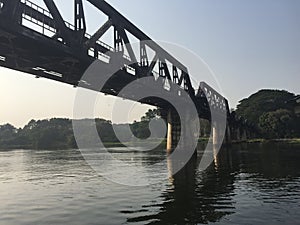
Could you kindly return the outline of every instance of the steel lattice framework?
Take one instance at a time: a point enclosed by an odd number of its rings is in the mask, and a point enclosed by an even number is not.
[[[0,65],[12,69],[63,82],[76,86],[81,82],[81,76],[91,63],[97,59],[107,63],[113,60],[122,60],[123,68],[112,77],[102,91],[107,94],[117,95],[121,89],[134,80],[145,76],[157,76],[161,79],[166,80],[171,84],[179,85],[182,89],[188,93],[195,103],[199,111],[199,115],[204,118],[209,118],[209,105],[216,107],[221,111],[229,111],[227,100],[203,82],[198,92],[193,88],[187,67],[166,51],[111,6],[103,0],[85,0],[107,16],[107,20],[92,36],[86,33],[87,29],[83,6],[83,0],[74,0],[74,24],[65,21],[53,0],[43,0],[48,9],[41,7],[28,0],[0,0]],[[113,46],[108,45],[101,41],[101,37],[113,27]],[[139,57],[134,53],[128,34],[140,41],[140,52]],[[163,108],[165,103],[155,99],[148,99],[143,102]],[[149,48],[154,53],[154,57],[149,60]],[[207,101],[206,95],[212,96]],[[154,71],[155,66],[158,67],[158,71]],[[26,26],[28,22],[32,26]]]

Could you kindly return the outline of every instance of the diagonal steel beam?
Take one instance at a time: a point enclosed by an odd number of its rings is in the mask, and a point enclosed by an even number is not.
[[[149,64],[147,52],[145,43],[144,42],[140,42],[140,63],[142,67],[148,67]]]
[[[117,11],[110,5],[106,2],[103,0],[86,0],[92,4],[115,21],[119,21],[117,23],[134,36],[141,41],[147,40],[151,40],[151,38],[144,33],[139,29],[132,23]],[[154,41],[150,41],[146,44],[154,51],[159,54],[160,58],[164,58],[168,60],[171,63],[176,66],[181,70],[187,72],[188,72],[188,69],[184,65],[171,55],[165,50],[156,43]]]
[[[159,58],[157,54],[156,54],[151,62],[151,63],[147,72],[147,76],[151,76],[150,75],[154,68]]]
[[[178,83],[178,74],[177,67],[173,65],[172,69],[173,71],[173,81],[174,83]]]
[[[169,70],[165,59],[162,59],[161,61],[162,63],[165,74],[165,75],[167,78],[167,79],[171,80],[171,78]]]
[[[184,71],[183,73],[182,71],[180,78],[179,76],[179,80],[177,77],[178,81],[177,84],[180,86],[182,83],[184,79],[185,75]]]
[[[127,50],[129,54],[130,58],[132,62],[137,62],[137,60],[134,52],[131,45],[128,37],[124,29],[120,28],[118,28],[119,32],[122,37],[125,44]]]
[[[61,33],[63,37],[67,39],[67,41],[70,41],[70,30],[66,25],[58,9],[53,1],[54,0],[43,0],[45,4],[50,12],[56,24],[57,28]]]
[[[85,45],[88,47],[92,47],[96,42],[98,40],[106,33],[113,24],[112,19],[110,19],[104,24],[96,31],[94,35],[92,35],[90,39],[85,42]]]
[[[185,72],[183,72],[184,76],[185,85],[187,86],[187,89],[186,89],[193,98],[195,94],[195,90],[192,86],[192,85],[189,74]]]

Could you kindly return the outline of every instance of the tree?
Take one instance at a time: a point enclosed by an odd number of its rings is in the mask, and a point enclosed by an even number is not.
[[[292,107],[286,103],[296,95],[283,90],[261,90],[250,96],[240,101],[237,107],[236,114],[248,120],[248,121],[257,125],[259,121],[259,117],[265,113],[275,111],[279,109],[283,109],[292,110]]]
[[[0,128],[0,137],[1,139],[10,138],[14,136],[17,132],[17,129],[13,126],[10,124],[4,124],[6,125],[1,125]]]
[[[150,135],[149,125],[149,121],[145,120],[140,121],[142,122],[134,122],[134,123],[130,125],[131,130],[135,137],[142,139],[145,139],[149,137]]]
[[[259,119],[259,127],[261,130],[264,137],[269,138],[289,138],[297,136],[298,131],[297,130],[299,123],[297,126],[297,119],[295,115],[290,111],[285,109],[278,109],[278,110],[270,112],[264,113]]]
[[[141,121],[150,121],[151,119],[159,117],[160,113],[159,115],[159,110],[157,109],[150,109],[144,114],[146,115],[141,117]]]
[[[249,124],[252,124],[253,129],[259,131],[260,135],[267,138],[284,138],[300,136],[299,128],[300,126],[299,121],[299,117],[296,116],[294,112],[294,106],[290,104],[290,100],[294,98],[295,94],[282,90],[261,90],[250,96],[240,101],[236,111],[236,118],[243,118],[247,120]]]
[[[135,136],[139,138],[144,139],[148,138],[150,136],[149,123],[152,119],[158,118],[160,115],[160,111],[157,109],[149,109],[145,114],[145,115],[141,117],[141,121],[140,122],[136,122],[136,121],[132,124],[130,126],[132,131]]]
[[[5,148],[6,148],[13,143],[13,141],[17,136],[18,131],[15,127],[10,124],[0,125],[0,147]]]

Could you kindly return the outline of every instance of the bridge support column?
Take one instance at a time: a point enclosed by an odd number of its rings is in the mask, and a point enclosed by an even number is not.
[[[167,144],[166,148],[168,153],[171,153],[173,149],[175,149],[181,137],[181,129],[180,118],[178,118],[178,115],[173,110],[169,109],[167,112],[166,118],[167,122]]]
[[[172,114],[171,110],[168,110],[167,117],[167,146],[166,146],[168,154],[169,153],[171,153],[172,149],[173,136],[172,133]]]
[[[219,128],[217,123],[213,123],[212,126],[213,143],[214,146],[218,145],[220,140],[219,139]]]
[[[201,125],[199,123],[199,119],[197,116],[196,118],[191,116],[191,115],[187,110],[186,115],[183,120],[184,122],[185,123],[181,125],[182,130],[183,128],[183,132],[182,134],[185,142],[183,144],[184,149],[189,150],[195,151],[194,152],[195,155],[197,152],[194,145],[195,141],[197,144],[199,137],[199,135],[200,127],[197,126]]]

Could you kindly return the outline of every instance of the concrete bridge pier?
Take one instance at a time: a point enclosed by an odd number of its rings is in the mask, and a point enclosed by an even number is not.
[[[172,110],[168,110],[166,118],[167,122],[167,144],[166,148],[168,153],[171,153],[177,146],[179,142],[180,140],[181,145],[177,147],[179,147],[183,150],[189,148],[191,144],[194,140],[194,129],[193,124],[194,126],[193,118],[189,118],[191,117],[187,111],[184,117],[185,118],[180,118],[178,114],[174,111]],[[180,124],[182,120],[183,124]]]
[[[214,146],[220,146],[223,144],[231,144],[232,137],[231,128],[228,123],[225,122],[227,121],[220,120],[218,121],[216,121],[212,122],[212,141]]]
[[[173,140],[172,129],[173,128],[172,123],[173,122],[172,119],[172,114],[171,110],[168,110],[167,117],[167,146],[166,146],[168,154],[169,153],[171,153],[172,149]]]
[[[169,109],[167,113],[167,144],[166,148],[168,153],[171,153],[172,151],[177,145],[180,139],[181,135],[181,128],[180,119],[178,116],[173,110]]]
[[[218,123],[217,122],[213,122],[212,125],[212,147],[214,162],[215,166],[218,166],[219,162],[218,161],[217,154],[218,156],[218,148],[221,143],[220,142],[222,141],[220,137],[220,128]]]
[[[212,127],[213,143],[214,146],[216,146],[222,143],[219,143],[222,141],[220,137],[220,128],[218,124],[219,123],[213,122]]]
[[[181,119],[184,121],[184,124],[181,125],[182,130],[182,134],[184,137],[184,142],[182,142],[183,146],[181,146],[183,150],[187,149],[189,150],[193,148],[192,143],[194,143],[194,142],[196,138],[197,142],[199,137],[195,138],[195,132],[197,128],[195,126],[195,119],[199,119],[197,118],[191,118],[189,113],[187,111],[184,118]]]

